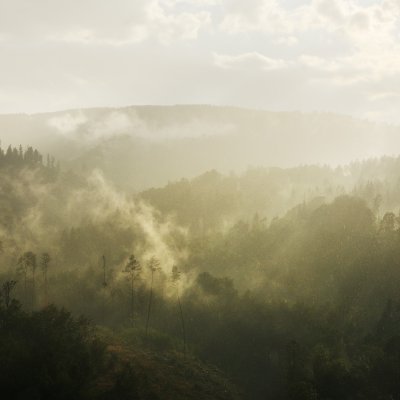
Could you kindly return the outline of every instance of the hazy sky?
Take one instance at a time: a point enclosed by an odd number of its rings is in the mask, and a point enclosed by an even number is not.
[[[400,0],[77,0],[0,0],[0,113],[49,111],[67,108],[140,104],[180,104],[193,103],[246,106],[274,110],[331,111],[351,114],[372,119],[400,123]]]

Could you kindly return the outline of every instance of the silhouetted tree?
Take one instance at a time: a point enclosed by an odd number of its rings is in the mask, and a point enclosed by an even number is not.
[[[36,259],[36,255],[32,251],[28,251],[23,254],[18,260],[18,272],[22,274],[24,278],[24,294],[25,302],[27,301],[28,291],[27,293],[28,287],[28,274],[31,270],[32,280],[32,290],[31,307],[34,307],[35,285],[35,281]]]
[[[47,307],[49,303],[48,298],[48,269],[51,259],[49,254],[44,252],[41,256],[40,263],[41,268],[43,273],[44,281],[45,302],[45,307]]]
[[[391,232],[393,232],[395,229],[396,221],[396,217],[394,213],[392,212],[389,212],[385,213],[380,223],[380,230],[386,233]]]
[[[130,299],[131,297],[130,304],[130,311],[131,323],[134,324],[134,283],[136,279],[140,276],[141,270],[141,266],[139,262],[135,257],[134,254],[130,255],[127,263],[123,272],[125,272],[128,276],[128,278],[130,282],[130,289],[131,294]]]
[[[148,308],[147,315],[145,333],[146,331],[146,336],[147,338],[150,318],[153,296],[153,290],[154,274],[158,271],[160,270],[160,264],[159,260],[154,257],[152,257],[149,261],[147,265],[151,273],[151,279],[150,290]]]
[[[171,281],[172,279],[172,284],[175,286],[178,303],[182,329],[183,347],[183,351],[185,357],[186,355],[187,346],[186,337],[186,333],[185,322],[181,301],[180,296],[179,285],[181,278],[181,272],[178,270],[177,266],[173,266],[172,270]]]
[[[11,295],[12,291],[17,283],[16,281],[12,280],[8,281],[6,281],[2,286],[2,296],[4,304],[6,309],[8,309],[11,303],[12,299]]]

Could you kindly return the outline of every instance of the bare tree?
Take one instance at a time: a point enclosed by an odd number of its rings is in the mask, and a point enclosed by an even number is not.
[[[177,266],[173,266],[172,271],[172,277],[171,275],[172,284],[175,286],[176,290],[177,297],[178,303],[182,329],[183,345],[183,349],[184,357],[186,357],[187,344],[186,339],[186,332],[184,316],[180,296],[179,287],[179,283],[181,279],[181,273],[178,269]]]
[[[136,279],[140,276],[141,270],[141,266],[139,262],[132,253],[129,258],[127,263],[124,269],[124,271],[128,276],[128,278],[130,282],[131,296],[130,303],[130,314],[132,326],[134,323],[134,283]]]
[[[153,257],[149,260],[149,261],[147,265],[150,270],[151,274],[151,280],[150,291],[148,307],[146,323],[146,328],[145,330],[147,338],[151,311],[153,296],[153,292],[154,274],[160,270],[160,262],[157,258]]]

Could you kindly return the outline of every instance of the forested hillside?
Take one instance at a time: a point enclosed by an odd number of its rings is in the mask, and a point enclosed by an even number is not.
[[[253,168],[239,174],[222,174],[214,170],[205,173],[190,180],[184,179],[171,183],[161,188],[151,188],[138,194],[138,198],[146,201],[160,211],[162,215],[168,214],[174,216],[179,223],[192,229],[193,233],[200,234],[207,230],[224,229],[231,226],[239,219],[249,222],[256,217],[269,223],[275,218],[283,215],[289,210],[299,204],[312,203],[321,204],[331,201],[338,196],[346,194],[362,198],[375,214],[381,216],[386,212],[397,208],[400,204],[400,157],[384,157],[377,159],[371,159],[334,168],[309,165],[293,168]]]
[[[158,187],[182,178],[192,178],[214,168],[225,175],[233,172],[240,173],[249,168],[260,167],[296,167],[300,165],[346,165],[356,160],[400,153],[399,131],[398,127],[364,121],[345,116],[323,113],[272,112],[231,107],[195,106],[137,106],[121,108],[70,110],[54,113],[26,115],[22,114],[0,115],[0,130],[4,145],[36,146],[43,152],[52,154],[68,169],[73,168],[76,172],[89,174],[94,168],[101,168],[108,179],[121,188],[136,192],[153,187]]]
[[[182,376],[175,372],[169,375],[176,393],[201,396],[211,393],[229,393],[226,399],[237,398],[236,385],[244,399],[392,399],[400,392],[399,381],[400,239],[398,159],[386,158],[353,164],[342,168],[301,167],[290,169],[258,169],[239,175],[224,175],[215,171],[132,196],[119,191],[99,171],[88,175],[57,167],[57,162],[31,148],[0,150],[0,221],[2,302],[0,331],[5,344],[0,351],[4,357],[13,357],[7,341],[14,333],[29,350],[41,345],[41,334],[34,335],[25,344],[24,327],[43,333],[55,321],[53,336],[71,324],[81,332],[85,345],[75,335],[77,353],[87,352],[85,379],[76,390],[85,389],[84,399],[119,390],[122,384],[132,397],[150,392],[162,399],[163,391],[152,377],[165,375],[164,371],[185,371]],[[111,377],[102,372],[112,351],[101,347],[84,350],[86,345],[92,346],[86,326],[50,307],[50,303],[70,310],[73,316],[85,315],[97,325],[97,335],[121,356],[134,359],[129,371],[117,368]],[[74,367],[68,365],[51,379],[74,379]],[[37,382],[47,382],[41,373],[53,365],[51,359],[43,358]],[[36,387],[23,375],[17,375],[15,385],[25,382],[28,388]],[[134,384],[136,377],[145,374],[147,384]],[[13,362],[27,362],[21,353]],[[53,350],[42,347],[47,358]],[[28,357],[38,358],[35,352]]]

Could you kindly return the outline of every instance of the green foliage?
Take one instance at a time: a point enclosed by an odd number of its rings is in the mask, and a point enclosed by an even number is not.
[[[101,373],[105,365],[105,350],[103,345],[95,338],[93,330],[87,320],[81,318],[75,319],[67,312],[51,306],[39,312],[28,314],[22,311],[17,303],[13,303],[9,308],[0,308],[0,385],[4,398],[11,399],[85,399],[84,393]]]
[[[395,161],[385,160],[348,167],[353,175],[376,167],[391,178],[389,183],[365,182],[346,190],[353,195],[337,195],[345,190],[336,185],[347,180],[344,171],[307,167],[288,170],[275,169],[250,171],[242,176],[225,176],[213,171],[192,180],[173,183],[162,189],[153,189],[138,195],[158,207],[154,223],[141,228],[127,219],[134,214],[119,207],[136,208],[133,202],[107,197],[106,206],[90,213],[103,193],[94,191],[97,197],[75,218],[66,221],[58,210],[71,195],[79,197],[88,184],[72,174],[52,181],[45,173],[40,157],[32,150],[20,153],[12,150],[0,153],[2,196],[0,200],[1,245],[0,254],[5,282],[2,287],[0,317],[0,387],[8,398],[68,399],[105,398],[114,399],[137,398],[140,373],[129,362],[110,371],[109,391],[95,392],[108,364],[104,347],[96,338],[88,321],[72,316],[83,314],[112,330],[133,348],[165,354],[174,350],[188,364],[193,356],[217,366],[232,378],[248,399],[305,400],[387,400],[399,397],[400,355],[400,224],[396,206],[400,205]],[[171,233],[167,229],[175,220],[184,226]],[[72,314],[48,304],[49,300],[60,306],[68,307]],[[31,176],[24,172],[27,165],[37,167]],[[278,212],[283,216],[271,220],[269,213]],[[293,193],[283,188],[294,183]],[[110,199],[118,205],[108,210]],[[165,223],[156,233],[155,223]],[[332,178],[331,183],[324,184],[326,176]],[[394,211],[387,209],[388,204],[395,204]],[[34,275],[39,264],[42,274]],[[42,311],[28,312],[46,306]]]
[[[133,368],[129,363],[125,363],[116,375],[115,384],[111,390],[104,396],[104,400],[140,400],[141,398],[138,392],[138,380]]]
[[[137,348],[145,348],[150,349],[161,352],[174,350],[178,347],[174,338],[166,333],[158,330],[151,329],[146,333],[145,329],[141,328],[125,328],[120,331],[118,337],[124,342],[132,345]]]

